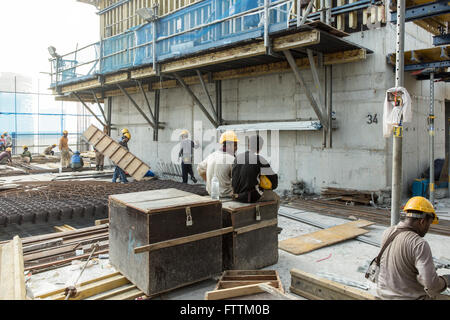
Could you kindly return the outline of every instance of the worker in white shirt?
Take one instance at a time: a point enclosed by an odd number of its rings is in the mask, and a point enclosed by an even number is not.
[[[234,131],[226,131],[221,136],[219,141],[221,148],[212,153],[197,166],[198,173],[206,183],[206,189],[209,194],[211,194],[211,181],[215,175],[219,182],[219,191],[220,197],[231,197],[233,193],[231,182],[232,173],[232,166],[234,162],[238,139]]]

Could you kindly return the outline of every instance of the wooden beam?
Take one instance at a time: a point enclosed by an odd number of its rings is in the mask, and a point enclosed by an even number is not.
[[[95,220],[95,224],[96,226],[109,223],[109,218],[105,218],[107,219],[103,219]]]
[[[112,75],[109,75],[105,76],[105,79],[104,84],[107,85],[120,83],[126,81],[130,78],[129,72],[124,72],[116,74]]]
[[[255,294],[264,292],[264,290],[259,287],[260,283],[258,284],[254,284],[225,289],[221,289],[217,290],[209,291],[205,293],[205,300],[219,300],[232,298],[242,296]],[[268,284],[270,285],[270,281]]]
[[[116,289],[112,290],[96,296],[95,297],[91,297],[85,300],[105,300],[109,298],[113,298],[113,297],[123,293],[128,292],[131,290],[136,288],[136,286],[137,285],[131,284],[124,287],[120,287]],[[143,294],[142,291],[141,294]]]
[[[228,227],[217,230],[202,233],[184,237],[169,240],[151,244],[146,245],[139,247],[134,248],[134,254],[150,251],[152,251],[168,247],[170,247],[187,243],[217,236],[232,232],[234,227]]]
[[[311,300],[377,300],[377,297],[361,290],[332,281],[327,279],[321,278],[317,276],[294,268],[290,270],[291,276],[291,282],[290,291]]]
[[[94,80],[89,80],[70,85],[67,85],[61,86],[61,93],[65,93],[76,92],[85,90],[90,89],[97,88],[101,86],[101,83],[96,79],[92,79]]]
[[[271,226],[276,225],[277,225],[277,218],[273,219],[264,221],[254,224],[236,229],[233,231],[237,234],[247,233],[248,232],[262,228]]]
[[[0,247],[0,300],[26,300],[26,291],[24,273],[24,266],[22,246],[22,241],[17,235],[11,241],[5,244]]]
[[[156,76],[156,74],[155,70],[151,67],[145,67],[136,70],[132,70],[130,73],[130,78],[133,79],[147,78],[148,77]]]

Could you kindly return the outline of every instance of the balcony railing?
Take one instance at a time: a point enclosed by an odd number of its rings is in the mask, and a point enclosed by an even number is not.
[[[264,23],[268,23],[268,29],[270,33],[288,28],[289,18],[292,14],[293,0],[268,0],[268,20],[264,19],[264,0],[205,0],[162,17],[154,22],[147,23],[130,29],[121,34],[84,47],[58,57],[51,60],[51,65],[52,86],[66,84],[125,69],[151,64],[170,59],[245,40],[264,36]],[[153,29],[156,29],[155,43],[156,53],[154,58],[153,41]]]

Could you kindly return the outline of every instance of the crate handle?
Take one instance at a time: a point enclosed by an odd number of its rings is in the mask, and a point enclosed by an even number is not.
[[[255,209],[256,211],[256,220],[259,221],[261,220],[260,208],[259,205],[256,205]]]
[[[193,224],[192,218],[191,211],[190,207],[186,207],[186,226],[192,226]]]

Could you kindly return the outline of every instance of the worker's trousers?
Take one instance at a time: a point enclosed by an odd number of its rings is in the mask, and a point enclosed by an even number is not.
[[[116,166],[115,169],[112,180],[112,182],[116,182],[117,178],[120,177],[120,181],[123,182],[128,182],[127,178],[125,173],[120,167]]]
[[[70,164],[70,154],[69,150],[62,150],[61,153],[61,161],[62,167],[68,168]]]
[[[182,175],[183,183],[187,183],[188,179],[188,175],[190,175],[192,179],[192,177],[194,177],[193,169],[192,168],[192,164],[187,164],[182,162],[181,165],[182,171]]]

